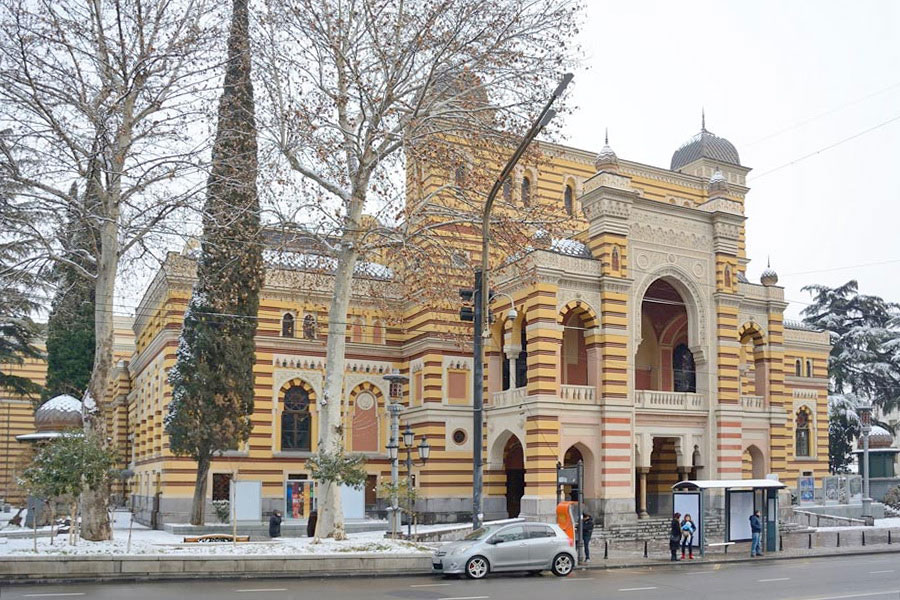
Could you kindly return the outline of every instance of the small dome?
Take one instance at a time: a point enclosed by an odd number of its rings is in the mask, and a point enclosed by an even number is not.
[[[771,268],[770,262],[767,262],[767,267],[762,273],[760,279],[762,285],[767,286],[772,286],[777,284],[778,280],[778,276],[776,272]]]
[[[36,410],[34,420],[37,431],[61,431],[74,428],[81,428],[83,423],[82,416],[82,402],[72,396],[63,394],[55,397],[44,403]]]
[[[886,448],[891,447],[893,440],[892,434],[886,429],[878,425],[873,424],[869,436],[869,448]]]
[[[709,181],[709,189],[710,195],[718,193],[728,193],[729,188],[727,180],[721,170],[716,169]]]
[[[597,171],[616,171],[618,168],[618,160],[616,154],[609,145],[608,140],[608,130],[605,135],[604,145],[603,147],[596,157],[594,165]]]
[[[676,171],[688,164],[700,159],[705,158],[735,165],[740,165],[739,155],[734,145],[729,141],[706,130],[705,125],[705,114],[702,119],[701,131],[686,142],[672,155],[670,170]]]

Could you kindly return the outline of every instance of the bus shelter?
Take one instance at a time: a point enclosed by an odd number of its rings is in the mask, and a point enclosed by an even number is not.
[[[706,480],[682,481],[673,485],[673,512],[692,515],[699,535],[697,543],[703,556],[708,545],[722,545],[751,540],[751,533],[749,518],[756,510],[760,511],[763,524],[763,546],[767,552],[776,550],[778,537],[778,491],[786,487],[783,483],[773,479],[743,479],[739,480]],[[721,542],[706,539],[707,521],[720,517],[724,522],[724,538]]]

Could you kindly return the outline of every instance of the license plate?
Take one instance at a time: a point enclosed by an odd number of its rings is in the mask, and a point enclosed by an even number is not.
[[[436,570],[442,570],[442,562],[433,562],[433,568]]]

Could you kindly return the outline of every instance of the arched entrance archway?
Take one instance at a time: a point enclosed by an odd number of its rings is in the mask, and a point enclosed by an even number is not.
[[[766,470],[765,459],[760,449],[756,445],[751,445],[744,450],[742,461],[742,478],[764,479]]]
[[[503,451],[503,463],[506,481],[506,502],[507,514],[509,518],[518,517],[521,509],[521,500],[525,490],[525,468],[523,447],[519,439],[513,435],[507,441]]]

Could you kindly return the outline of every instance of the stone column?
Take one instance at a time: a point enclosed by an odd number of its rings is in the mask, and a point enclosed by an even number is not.
[[[650,470],[648,467],[637,467],[639,478],[639,518],[644,519],[648,518],[649,514],[647,510],[647,476]]]

